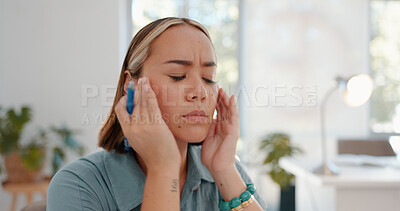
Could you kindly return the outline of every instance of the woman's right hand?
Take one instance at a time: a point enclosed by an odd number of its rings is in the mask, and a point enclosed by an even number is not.
[[[135,88],[134,107],[131,117],[126,109],[126,95],[121,98],[115,108],[116,114],[124,135],[127,139],[130,145],[141,158],[144,162],[148,171],[154,171],[179,169],[181,161],[181,156],[174,137],[168,126],[163,119],[156,96],[150,85],[150,82],[148,78],[144,77],[139,79],[137,86]]]

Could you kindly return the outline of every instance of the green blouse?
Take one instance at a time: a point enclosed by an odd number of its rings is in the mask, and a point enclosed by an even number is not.
[[[135,154],[132,152],[122,155],[102,150],[77,160],[67,165],[57,172],[50,183],[47,196],[47,210],[52,211],[64,211],[91,210],[95,211],[108,210],[119,210],[123,211],[134,210],[140,210],[146,177],[136,160]],[[206,167],[201,163],[200,154],[201,146],[188,144],[188,165],[186,181],[182,192],[180,204],[181,210],[196,211],[209,211],[218,210],[218,203],[220,195],[219,191],[211,175]],[[239,162],[236,160],[236,165],[245,183],[250,183],[251,180]],[[255,198],[265,211],[267,206],[256,191]]]

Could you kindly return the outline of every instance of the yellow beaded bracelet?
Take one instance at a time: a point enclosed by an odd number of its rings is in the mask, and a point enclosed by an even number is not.
[[[240,211],[245,210],[243,209],[247,207],[251,204],[252,204],[255,199],[253,195],[251,195],[250,199],[241,203],[238,207],[233,208],[229,211]]]

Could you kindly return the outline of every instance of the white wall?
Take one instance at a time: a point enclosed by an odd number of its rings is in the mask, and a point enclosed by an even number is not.
[[[72,128],[80,128],[83,134],[78,137],[85,143],[89,153],[96,151],[97,133],[101,122],[110,108],[105,95],[101,96],[102,90],[115,86],[125,52],[130,40],[128,26],[124,23],[129,7],[126,0],[113,1],[103,0],[0,0],[0,105],[7,107],[28,103],[34,107],[34,125],[66,124]],[[368,0],[332,0],[328,1],[308,0],[246,0],[245,4],[244,37],[244,71],[248,73],[244,86],[250,95],[250,104],[240,109],[246,109],[247,121],[243,124],[249,129],[245,140],[250,142],[247,147],[257,158],[249,156],[250,160],[262,159],[264,155],[256,152],[255,143],[265,133],[276,131],[288,132],[296,143],[306,151],[306,157],[320,158],[318,105],[310,106],[303,104],[297,107],[277,105],[284,103],[296,103],[287,91],[295,85],[316,87],[316,94],[318,102],[329,87],[333,78],[338,75],[348,76],[355,73],[368,72]],[[327,120],[328,134],[331,156],[335,153],[335,137],[365,137],[368,133],[368,110],[367,105],[356,109],[346,107],[337,94],[329,100]],[[273,211],[277,209],[278,189],[260,168],[249,168],[250,172],[260,186],[259,190]],[[87,107],[82,105],[82,88],[86,86],[95,87],[100,93],[94,97],[89,99]],[[0,204],[7,206],[0,208],[7,210],[12,197],[0,188]],[[295,91],[306,100],[307,88],[302,88]],[[253,95],[257,87],[267,87],[267,89],[259,89],[257,97],[259,104],[255,103]],[[86,114],[90,124],[82,124]],[[261,106],[266,100],[269,96],[269,105]],[[112,96],[114,90],[109,88],[108,93]],[[23,203],[25,198],[21,197],[19,208]],[[274,91],[275,86],[284,87]],[[286,97],[276,97],[284,93]]]
[[[246,4],[244,25],[245,33],[245,66],[243,71],[248,74],[245,86],[250,95],[254,95],[257,87],[267,87],[267,89],[259,88],[257,94],[258,106],[254,96],[250,96],[252,102],[241,109],[247,109],[247,124],[249,146],[254,146],[261,136],[271,132],[280,131],[288,133],[292,138],[293,143],[299,146],[306,152],[304,156],[316,159],[321,159],[320,138],[319,103],[323,96],[333,84],[332,82],[336,76],[348,76],[359,73],[368,73],[368,0],[353,0],[349,1],[341,0],[247,0]],[[345,105],[337,92],[331,96],[327,108],[327,134],[329,142],[329,155],[333,156],[336,152],[336,138],[366,137],[369,133],[368,126],[368,105],[357,108],[350,108]],[[278,210],[279,188],[259,169],[254,169],[253,172],[258,183],[263,185],[260,190],[272,210]],[[307,105],[306,99],[311,99],[305,95],[311,91],[306,87],[315,87],[318,104]],[[266,157],[261,153],[257,153],[253,148],[247,160],[259,160]],[[290,95],[289,89],[294,86],[303,86],[293,90],[303,98],[302,104]],[[267,100],[269,96],[269,105],[263,106]],[[283,87],[275,91],[273,87]],[[301,104],[297,106],[289,106],[297,103]]]
[[[24,104],[30,104],[34,111],[34,125],[45,127],[54,124],[59,126],[64,123],[70,127],[80,129],[82,134],[77,137],[85,144],[88,154],[97,150],[97,137],[98,129],[101,123],[100,117],[104,119],[110,108],[105,98],[101,96],[102,89],[112,88],[116,86],[124,55],[131,39],[127,22],[128,0],[111,1],[106,0],[0,0],[0,105],[4,107],[17,106]],[[88,100],[87,106],[83,106],[82,96],[82,88],[87,86],[94,87],[100,93]],[[8,210],[11,200],[10,195],[0,188],[0,210]],[[25,203],[25,197],[20,197],[18,209]],[[114,92],[113,88],[106,91],[112,96]],[[89,122],[82,122],[87,114]],[[6,175],[2,175],[0,179],[4,179]],[[112,97],[107,100],[112,102]]]

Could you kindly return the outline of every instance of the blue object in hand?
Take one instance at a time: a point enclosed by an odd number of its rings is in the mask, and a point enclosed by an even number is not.
[[[132,80],[130,80],[127,89],[127,102],[126,106],[127,112],[131,115],[133,111],[134,105],[134,97],[135,93],[134,86],[134,81]],[[124,140],[125,150],[127,151],[131,150],[131,148],[127,139],[124,136]]]
[[[132,114],[133,109],[134,105],[134,97],[135,93],[134,86],[134,82],[131,80],[128,85],[127,90],[127,104],[126,108],[128,113],[131,114]]]

